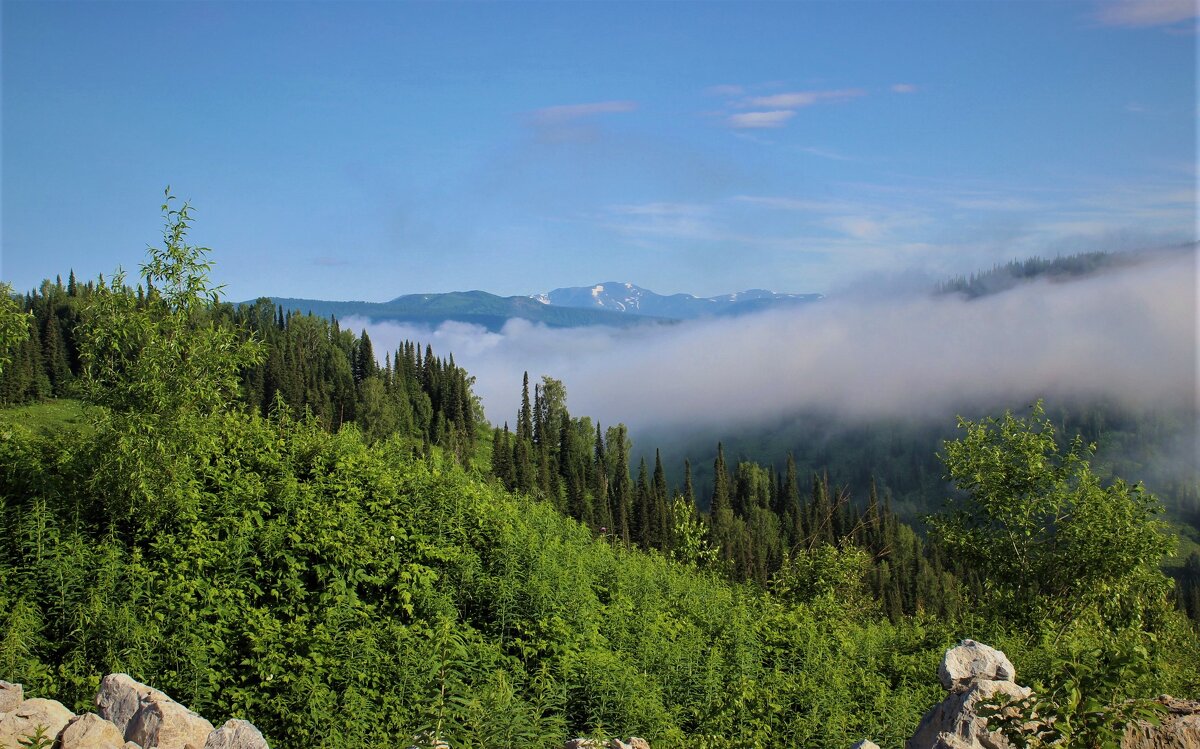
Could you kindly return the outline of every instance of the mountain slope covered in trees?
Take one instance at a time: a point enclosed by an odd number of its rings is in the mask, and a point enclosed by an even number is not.
[[[1054,680],[1059,658],[1095,671],[1115,657],[1135,657],[1142,667],[1105,700],[1163,692],[1200,693],[1196,628],[1169,605],[1170,582],[1157,570],[1166,543],[1149,498],[1125,485],[1095,481],[1081,445],[1060,451],[1040,414],[965,422],[945,464],[964,492],[939,529],[938,544],[954,552],[959,606],[896,611],[871,580],[906,535],[885,506],[850,512],[819,478],[803,501],[800,476],[741,464],[730,470],[719,448],[710,515],[698,513],[687,482],[676,496],[660,466],[629,472],[630,446],[623,426],[605,429],[566,412],[565,393],[550,380],[525,389],[515,431],[490,432],[462,411],[471,403],[469,376],[413,344],[374,369],[367,341],[263,305],[257,321],[214,303],[203,251],[185,244],[188,210],[167,204],[165,248],[151,250],[141,296],[120,277],[96,284],[76,308],[74,392],[85,400],[85,422],[50,433],[4,421],[0,439],[0,674],[77,708],[93,696],[101,674],[122,671],[162,688],[199,711],[248,718],[279,746],[558,746],[573,735],[642,735],[662,747],[847,746],[867,734],[898,747],[942,691],[932,676],[944,648],[967,634],[1005,647],[1028,679]],[[37,321],[6,294],[0,312],[0,376],[21,360]],[[1009,563],[1005,535],[1045,532],[1044,513],[1071,518],[1030,566]],[[278,385],[269,404],[262,397],[271,348],[296,351],[293,369],[313,372],[314,387]],[[399,418],[373,436],[366,394],[373,381],[394,410],[430,400],[429,417]],[[349,376],[343,401],[323,377],[344,367]],[[355,421],[338,415],[337,403],[355,404]],[[1036,514],[1016,512],[1036,497]]]

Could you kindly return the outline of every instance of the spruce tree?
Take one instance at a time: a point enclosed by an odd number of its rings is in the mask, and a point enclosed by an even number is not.
[[[504,482],[505,478],[508,473],[508,468],[511,458],[511,454],[507,445],[505,435],[498,426],[493,431],[491,466],[492,475]]]
[[[596,522],[601,529],[603,533],[613,533],[613,517],[610,507],[609,495],[608,462],[601,426],[597,423],[593,454],[592,473],[592,480],[593,500],[596,510]]]
[[[518,416],[516,434],[517,440],[525,440],[532,441],[533,437],[532,424],[532,411],[529,394],[529,378],[527,370],[523,377],[521,407]]]
[[[685,460],[684,484],[682,493],[685,500],[692,508],[696,506],[695,495],[690,465],[690,461],[686,459]]]
[[[57,316],[51,315],[46,322],[45,331],[43,338],[43,359],[52,394],[60,397],[67,394],[67,389],[72,379],[72,372],[68,361],[67,352]]]
[[[650,484],[648,468],[644,456],[640,461],[637,483],[634,494],[634,514],[636,519],[631,532],[634,541],[643,548],[650,548],[655,545],[657,537],[657,519],[652,490]]]
[[[562,477],[566,496],[566,505],[568,514],[590,527],[594,525],[590,504],[587,500],[585,481],[581,457],[577,449],[569,414],[564,410],[560,416],[559,437],[559,470]]]
[[[609,448],[615,442],[617,447],[612,455],[613,475],[610,494],[612,505],[611,509],[618,536],[627,547],[631,541],[631,527],[635,520],[632,510],[632,484],[629,473],[628,451],[625,425],[619,424],[609,436]]]
[[[786,470],[782,492],[783,498],[783,511],[782,516],[785,520],[787,541],[789,548],[801,542],[806,533],[802,511],[796,464],[793,455],[789,452],[786,465]]]
[[[730,481],[724,457],[723,446],[720,442],[714,464],[714,487],[710,505],[710,513],[712,521],[714,538],[720,551],[721,558],[728,563],[733,563],[735,572],[743,570],[739,544],[742,535],[738,530],[738,524],[731,505]]]
[[[670,499],[665,472],[661,459],[660,451],[656,449],[652,488],[653,514],[655,518],[656,536],[653,542],[656,547],[665,551],[669,544],[672,532]]]
[[[718,449],[716,458],[714,462],[714,486],[710,504],[710,510],[714,515],[721,510],[731,510],[730,483],[723,450],[723,444],[718,443]]]

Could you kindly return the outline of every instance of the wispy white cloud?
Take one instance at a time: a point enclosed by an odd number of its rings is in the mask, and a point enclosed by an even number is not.
[[[892,92],[896,93],[905,94],[914,93],[918,91],[918,87],[914,84],[908,83],[896,83],[890,87]]]
[[[796,114],[795,110],[782,109],[778,110],[747,112],[730,115],[725,122],[731,127],[737,129],[754,129],[777,128],[782,126]]]
[[[861,88],[832,90],[789,92],[765,96],[749,97],[738,105],[743,108],[795,109],[814,105],[820,102],[845,100],[864,96],[867,92]]]
[[[608,206],[599,218],[599,225],[629,237],[642,237],[705,240],[712,238],[720,232],[708,220],[711,210],[709,206],[691,203],[652,202],[639,204],[620,204]]]
[[[721,85],[708,88],[707,93],[727,98],[725,111],[709,113],[721,117],[724,124],[734,130],[756,130],[778,128],[783,126],[797,114],[797,110],[826,102],[844,101],[867,95],[867,90],[859,88],[797,91],[769,94],[746,96],[748,87],[737,85]],[[809,153],[827,158],[844,159],[840,155],[814,148]],[[749,87],[760,91],[780,84],[772,83]]]
[[[1016,196],[992,195],[968,195],[963,197],[951,197],[946,201],[953,207],[967,210],[990,211],[1033,211],[1044,207],[1035,201]]]
[[[761,206],[774,209],[815,213],[825,213],[844,212],[853,210],[860,204],[844,201],[816,200],[812,199],[774,196],[736,195],[731,199],[735,202]]]
[[[378,352],[392,350],[403,338],[430,341],[478,377],[476,389],[491,419],[498,423],[517,408],[514,397],[523,371],[560,377],[568,386],[571,410],[610,423],[624,421],[633,427],[668,424],[689,428],[770,419],[812,408],[831,410],[844,418],[943,418],[964,406],[1010,405],[1038,397],[1109,397],[1127,405],[1193,409],[1196,402],[1195,254],[1174,256],[1068,284],[1033,284],[971,302],[959,298],[863,293],[854,298],[833,296],[819,305],[743,317],[623,330],[596,328],[554,330],[514,319],[498,334],[453,322],[431,330],[362,320],[344,321],[344,328],[367,328]],[[880,377],[880,362],[886,362],[886,377]]]
[[[762,213],[751,225],[782,227],[786,231],[825,232],[826,239],[839,238],[858,253],[881,251],[880,265],[895,264],[887,254],[904,242],[924,254],[921,263],[953,273],[1013,258],[1090,250],[1115,250],[1171,244],[1195,238],[1197,199],[1196,188],[1180,181],[1044,192],[1012,187],[952,184],[934,186],[841,184],[834,199],[805,196],[737,195],[729,203],[752,209],[796,214],[795,219],[774,219]]]
[[[608,207],[610,212],[623,215],[640,216],[663,216],[696,215],[705,213],[709,210],[707,206],[690,203],[653,202],[641,204],[619,204]]]
[[[530,118],[533,123],[539,125],[562,125],[579,119],[602,114],[622,113],[634,111],[637,107],[637,103],[629,100],[613,100],[609,101],[552,106],[539,109],[532,112]]]
[[[838,161],[854,161],[855,159],[828,148],[810,147],[802,147],[799,150],[805,153],[827,159]]]
[[[1200,13],[1200,8],[1194,0],[1110,0],[1100,4],[1095,14],[1096,19],[1104,25],[1133,28],[1142,28],[1169,25],[1196,18]]]

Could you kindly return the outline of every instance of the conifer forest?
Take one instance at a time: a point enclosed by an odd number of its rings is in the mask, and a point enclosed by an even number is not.
[[[656,747],[848,747],[867,735],[885,747],[900,747],[942,692],[934,675],[943,651],[966,636],[1003,648],[1029,683],[1055,684],[1064,671],[1101,674],[1119,655],[1129,667],[1110,702],[1165,693],[1200,698],[1200,554],[1179,555],[1179,542],[1200,524],[1196,487],[1172,486],[1170,504],[1098,465],[1090,429],[1106,412],[1042,404],[958,420],[939,449],[906,465],[933,465],[906,484],[880,451],[861,449],[853,466],[815,465],[812,453],[742,456],[722,441],[674,465],[656,445],[635,445],[625,424],[605,424],[568,410],[569,383],[547,376],[512,383],[512,411],[484,414],[472,377],[449,352],[415,340],[381,352],[366,333],[262,300],[233,305],[210,280],[216,256],[190,243],[191,207],[167,198],[164,235],[133,277],[55,278],[28,292],[4,289],[0,319],[0,676],[75,709],[86,709],[104,674],[122,671],[164,690],[196,711],[250,719],[276,747],[384,747],[445,740],[452,747],[560,747],[569,737],[644,736]],[[934,486],[924,512],[898,511],[895,492]],[[984,277],[951,281],[941,291],[970,293],[987,282]]]

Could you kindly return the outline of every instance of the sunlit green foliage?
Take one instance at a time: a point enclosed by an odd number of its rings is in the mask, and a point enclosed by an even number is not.
[[[219,301],[220,289],[207,279],[212,263],[206,258],[210,250],[185,243],[191,222],[191,208],[186,202],[176,209],[168,190],[162,209],[165,221],[162,248],[150,248],[140,274],[149,292],[141,301],[125,287],[124,274],[119,270],[108,284],[101,279],[83,310],[80,336],[85,388],[88,399],[117,411],[170,416],[185,412],[212,414],[233,400],[238,391],[239,370],[257,361],[262,352],[253,340],[240,340],[232,330],[212,320],[208,310]]]
[[[1018,749],[1078,748],[1083,749],[1119,749],[1127,727],[1134,723],[1158,725],[1167,708],[1160,703],[1143,698],[1130,698],[1131,686],[1145,681],[1153,662],[1145,647],[1139,645],[1074,652],[1067,658],[1055,659],[1053,682],[1035,684],[1033,694],[1014,701],[1001,693],[980,707],[980,714]]]
[[[18,345],[29,337],[29,328],[30,316],[23,312],[12,296],[12,290],[9,284],[0,282],[0,373],[12,361],[15,349]]]
[[[367,746],[558,747],[571,735],[641,735],[661,747],[846,747],[868,735],[885,747],[899,746],[942,692],[933,675],[944,648],[968,634],[1008,647],[1023,674],[1046,678],[1063,650],[1119,638],[1148,642],[1140,690],[1198,691],[1196,633],[1178,616],[1086,618],[1066,633],[1014,625],[990,612],[925,616],[919,603],[942,583],[934,557],[922,578],[920,539],[875,500],[857,514],[819,477],[802,507],[794,470],[785,480],[742,462],[725,485],[735,551],[722,566],[694,502],[688,473],[683,496],[667,506],[664,477],[631,484],[626,431],[569,417],[561,384],[545,379],[518,418],[518,435],[497,429],[492,438],[494,479],[470,467],[471,380],[455,366],[409,344],[378,369],[366,338],[343,335],[335,325],[254,306],[258,324],[216,323],[229,310],[213,307],[203,251],[185,245],[188,212],[168,206],[167,250],[152,250],[143,297],[103,281],[64,293],[78,302],[89,407],[86,428],[64,421],[51,433],[32,420],[0,418],[0,675],[80,710],[88,706],[104,673],[127,671],[213,719],[247,717],[277,746]],[[313,406],[335,403],[325,386],[344,376],[370,418],[361,426]],[[249,331],[276,330],[280,368],[257,370]],[[290,368],[283,359],[330,351],[349,344],[349,354]],[[293,408],[285,392],[302,393],[304,408]],[[60,299],[59,283],[40,298]],[[388,423],[414,425],[389,434]]]
[[[1011,415],[977,422],[959,420],[964,436],[945,445],[944,459],[949,476],[963,493],[948,512],[932,519],[932,528],[952,553],[968,560],[984,581],[987,599],[999,618],[1036,629],[1046,624],[1065,629],[1090,614],[1115,627],[1141,626],[1144,619],[1162,611],[1170,586],[1159,568],[1172,545],[1156,515],[1162,507],[1139,486],[1131,486],[1118,479],[1105,487],[1091,470],[1088,460],[1095,448],[1075,439],[1064,452],[1055,443],[1055,428],[1037,404],[1028,420]]]

